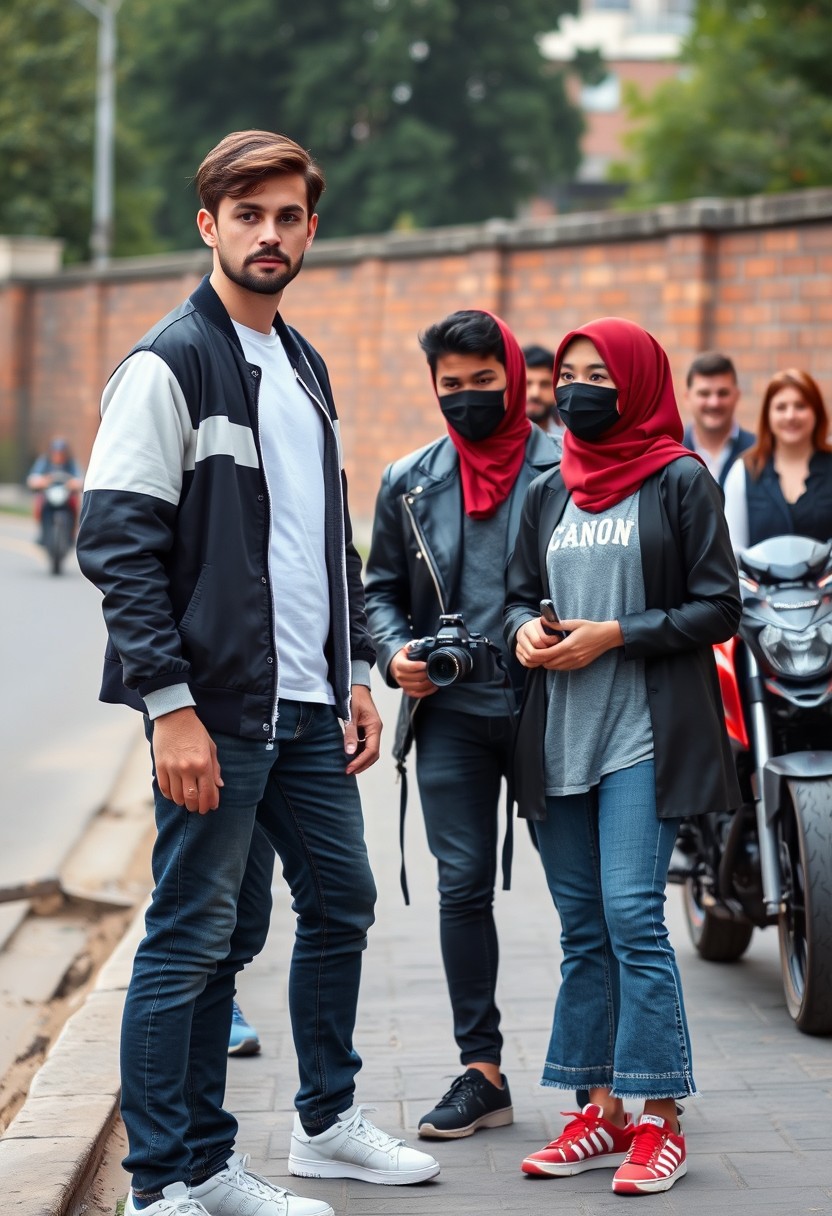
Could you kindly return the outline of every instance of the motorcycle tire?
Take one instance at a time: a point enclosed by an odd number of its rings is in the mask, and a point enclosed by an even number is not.
[[[56,512],[52,518],[48,533],[46,546],[50,565],[50,570],[53,575],[60,575],[63,561],[69,549],[70,537],[68,522],[63,512]]]
[[[711,909],[703,906],[699,901],[697,879],[689,877],[684,884],[683,906],[690,939],[701,959],[712,962],[734,962],[742,956],[749,946],[753,933],[753,925],[732,918],[729,914],[720,916]]]
[[[782,808],[780,825],[780,852],[784,902],[778,922],[782,978],[788,1011],[799,1030],[806,1034],[832,1035],[832,779],[821,780],[791,780],[787,782],[791,805]]]

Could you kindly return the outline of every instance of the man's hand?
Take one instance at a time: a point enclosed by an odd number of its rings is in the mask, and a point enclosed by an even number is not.
[[[153,722],[153,752],[158,783],[163,796],[190,811],[204,814],[219,807],[220,789],[223,785],[215,744],[191,706],[161,716]]]
[[[543,616],[524,623],[517,632],[515,642],[515,653],[518,660],[525,668],[548,666],[554,652],[554,648],[562,644],[562,638],[547,629]],[[562,622],[558,629],[563,628]]]
[[[351,706],[352,710],[352,720],[344,726],[344,748],[347,755],[354,757],[346,768],[346,773],[351,775],[364,771],[374,764],[379,758],[382,723],[371,696],[370,689],[363,685],[353,685]]]
[[[593,622],[581,619],[560,621],[560,627],[569,634],[551,653],[542,665],[548,670],[558,670],[565,671],[582,669],[590,664],[602,654],[624,644],[622,632],[618,621]]]
[[[426,661],[413,661],[408,656],[410,646],[406,645],[399,650],[393,657],[389,666],[390,674],[402,690],[409,696],[420,699],[437,692],[437,686],[430,681],[426,674]]]

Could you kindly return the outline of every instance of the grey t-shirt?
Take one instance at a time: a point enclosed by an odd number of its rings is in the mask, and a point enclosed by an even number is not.
[[[559,796],[587,791],[606,775],[653,757],[653,736],[646,691],[644,661],[624,659],[623,647],[611,649],[582,670],[549,673],[545,747],[546,795]],[[612,620],[646,609],[638,527],[638,492],[606,511],[594,515],[581,509],[570,499],[547,549],[547,567],[551,596],[560,619]]]
[[[507,498],[488,519],[474,519],[463,513],[463,547],[458,604],[450,606],[452,611],[462,611],[469,631],[482,633],[501,650],[504,666],[508,670],[508,654],[502,630],[502,612],[505,595],[505,572],[509,502]],[[507,716],[514,710],[514,694],[508,687],[501,684],[502,672],[498,680],[487,683],[459,682],[434,694],[436,707],[483,716]]]

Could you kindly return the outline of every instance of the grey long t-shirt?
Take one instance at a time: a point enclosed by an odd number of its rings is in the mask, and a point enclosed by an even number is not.
[[[653,736],[646,691],[644,661],[626,659],[620,646],[602,655],[584,669],[549,673],[545,747],[546,795],[557,796],[585,792],[609,774],[653,757]],[[593,621],[609,621],[646,608],[638,527],[638,492],[606,511],[594,515],[581,509],[570,500],[547,548],[547,566],[551,597],[561,620],[581,618]]]

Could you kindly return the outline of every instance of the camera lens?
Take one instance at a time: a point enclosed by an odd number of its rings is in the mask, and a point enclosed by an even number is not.
[[[426,672],[430,681],[441,688],[450,685],[459,679],[464,680],[470,673],[473,667],[473,660],[468,650],[460,647],[450,646],[436,649],[427,660]]]

